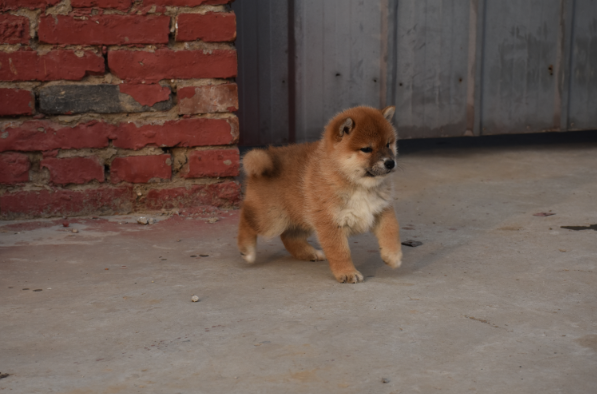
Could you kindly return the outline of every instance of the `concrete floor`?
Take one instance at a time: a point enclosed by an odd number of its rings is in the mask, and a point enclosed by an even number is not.
[[[61,219],[0,223],[0,373],[10,375],[0,380],[0,393],[466,393],[596,393],[597,385],[597,230],[568,230],[560,227],[597,225],[597,143],[594,138],[565,139],[560,138],[486,142],[413,142],[399,161],[402,170],[395,174],[396,204],[404,240],[419,240],[424,245],[414,248],[404,247],[403,268],[392,270],[383,265],[371,234],[351,238],[354,261],[367,280],[357,285],[336,283],[325,262],[298,262],[289,256],[279,240],[260,241],[257,264],[247,267],[234,247],[238,211],[193,216],[157,216],[159,223],[145,226],[134,223],[134,216],[68,219],[70,226],[64,229]],[[556,213],[550,217],[533,216],[541,212]],[[220,217],[217,223],[208,223],[208,217]],[[191,295],[197,295],[201,301],[192,304]]]

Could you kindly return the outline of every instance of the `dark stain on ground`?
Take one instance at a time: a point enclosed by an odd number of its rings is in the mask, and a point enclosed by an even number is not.
[[[594,335],[587,335],[582,337],[575,340],[579,345],[592,349],[592,350],[597,352],[597,335],[592,334]]]
[[[423,242],[412,240],[408,240],[401,243],[401,244],[406,246],[413,247],[417,247],[423,244],[421,243]]]
[[[484,319],[480,319],[475,317],[464,315],[464,317],[469,319],[481,322],[489,325],[495,328],[502,328],[494,324],[489,321]]]
[[[561,226],[561,228],[577,231],[586,230],[593,230],[597,231],[597,224],[591,224],[593,225],[585,226]]]

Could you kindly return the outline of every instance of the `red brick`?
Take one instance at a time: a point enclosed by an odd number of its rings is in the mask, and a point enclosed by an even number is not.
[[[237,70],[237,63],[236,50],[220,50],[216,49],[208,51],[200,50],[185,50],[175,51],[163,48],[153,52],[143,51],[114,50],[108,52],[108,64],[111,72],[120,78],[131,82],[156,82],[163,79],[220,78],[230,78],[236,76]]]
[[[2,14],[0,17],[0,43],[11,44],[27,44],[30,38],[29,31],[30,30],[29,23],[29,18],[7,14]]]
[[[192,87],[184,87],[178,89],[179,109],[179,114],[187,114],[208,113],[238,111],[238,90],[236,84],[222,84],[220,85],[211,85]]]
[[[237,176],[239,172],[240,161],[238,149],[218,149],[214,150],[208,150],[194,151],[188,154],[188,164],[186,164],[182,171],[184,178],[219,177],[230,177]]]
[[[90,8],[94,7],[101,8],[123,10],[128,10],[132,4],[132,0],[71,0],[71,6],[75,8]]]
[[[58,148],[53,150],[47,151],[43,151],[42,153],[42,157],[43,159],[48,158],[54,158],[58,156],[59,152]]]
[[[203,5],[217,5],[229,3],[234,0],[148,0],[143,2],[146,5],[152,4],[166,6],[189,7],[193,7]]]
[[[241,190],[240,185],[236,182],[231,181],[214,184],[204,185],[194,185],[186,187],[159,189],[150,190],[145,198],[135,206],[137,210],[153,210],[183,208],[198,207],[196,206],[207,205],[219,207],[234,207],[238,206],[241,200]]]
[[[109,137],[113,132],[114,126],[101,122],[93,121],[76,125],[72,127],[60,125],[49,121],[28,121],[18,125],[12,126],[12,123],[7,123],[0,130],[0,152],[5,151],[45,151],[57,149],[103,148],[108,146],[109,142]]]
[[[236,38],[236,17],[234,13],[207,13],[205,14],[182,14],[178,15],[176,24],[177,28],[176,37],[176,41],[188,41],[201,40],[205,42],[221,42],[234,41]]]
[[[36,9],[40,9],[45,10],[47,7],[55,5],[62,0],[0,0],[0,11],[12,10],[22,8]]]
[[[40,18],[38,35],[40,42],[53,44],[88,45],[116,45],[139,44],[161,44],[168,43],[170,17],[166,16],[114,15],[88,16],[86,20],[78,19],[68,16],[56,15],[58,16],[48,15]]]
[[[74,51],[68,50],[55,50],[45,54],[41,55],[34,51],[18,51],[10,53],[0,52],[0,80],[5,81],[24,81],[35,80],[40,81],[63,80],[79,80],[88,75],[94,75],[103,74],[105,70],[103,57],[95,54],[86,50],[81,57],[77,56]]]
[[[135,156],[115,158],[111,164],[110,170],[112,183],[126,182],[135,183],[147,183],[153,180],[162,179],[171,179],[171,159],[170,155],[155,155],[153,156]]]
[[[238,118],[222,119],[193,118],[165,122],[161,125],[145,125],[137,126],[133,123],[120,123],[114,133],[113,147],[127,149],[132,149],[136,150],[148,145],[155,145],[161,147],[186,147],[233,144],[238,141]]]
[[[0,155],[0,184],[13,184],[23,182],[27,182],[29,179],[29,173],[30,163],[28,158],[26,155],[17,153],[5,153]]]
[[[0,216],[5,219],[32,217],[71,216],[95,214],[108,215],[118,213],[128,213],[132,211],[134,196],[132,186],[127,186],[115,188],[106,185],[96,189],[74,190],[55,190],[23,191],[3,194],[0,198]]]
[[[119,84],[119,91],[129,95],[136,101],[142,105],[151,107],[158,102],[169,100],[171,91],[168,87],[155,84]]]
[[[4,89],[0,88],[0,116],[32,115],[35,104],[35,98],[33,92],[29,90],[8,88]]]
[[[57,184],[83,184],[95,180],[100,182],[104,182],[104,169],[97,157],[74,157],[72,158],[46,158],[41,161],[41,168],[48,168],[51,178],[52,183]]]

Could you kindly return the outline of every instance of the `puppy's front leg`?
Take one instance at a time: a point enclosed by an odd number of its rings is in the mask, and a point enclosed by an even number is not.
[[[323,220],[316,224],[316,230],[320,243],[327,258],[332,272],[337,280],[342,283],[356,283],[363,280],[363,275],[355,268],[351,258],[350,250],[347,236],[342,227],[337,226],[332,220],[326,221]]]
[[[400,267],[402,258],[401,244],[399,232],[399,225],[395,215],[393,207],[390,206],[383,211],[377,216],[373,231],[378,240],[382,259],[386,264],[393,268]]]

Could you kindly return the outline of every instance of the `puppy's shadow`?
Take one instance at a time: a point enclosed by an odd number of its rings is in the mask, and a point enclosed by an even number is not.
[[[356,268],[362,273],[366,281],[371,278],[403,279],[437,262],[441,257],[433,247],[430,251],[431,244],[426,243],[416,248],[402,246],[403,254],[403,263],[399,268],[393,269],[386,265],[381,258],[377,240],[372,234],[367,233],[349,238],[352,258]],[[267,240],[259,238],[257,249],[257,261],[247,266],[255,268],[275,267],[280,268],[312,268],[316,267],[329,269],[328,261],[305,261],[296,259],[287,251],[279,238]],[[312,236],[308,240],[313,247],[321,249],[316,237]]]
[[[434,252],[428,249],[429,245],[424,244],[415,248],[403,245],[402,248],[403,254],[402,265],[394,270],[386,265],[381,258],[377,240],[372,234],[368,233],[353,237],[350,240],[352,257],[356,268],[367,278],[377,277],[402,279],[415,273],[436,262],[439,257],[431,252]]]

